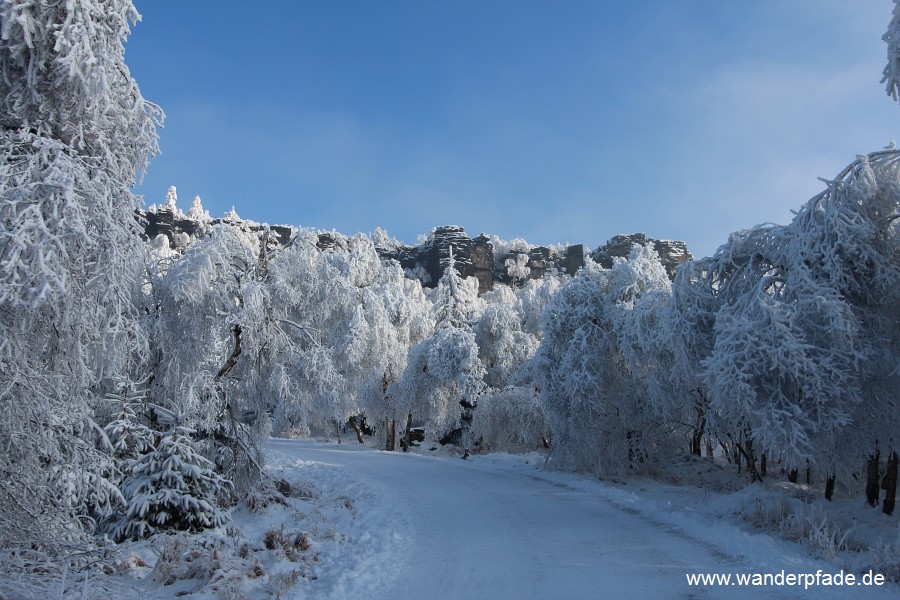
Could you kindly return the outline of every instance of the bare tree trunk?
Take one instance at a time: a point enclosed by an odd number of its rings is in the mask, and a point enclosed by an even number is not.
[[[765,477],[767,474],[767,454],[762,452],[760,459],[760,465],[759,472],[761,477]]]
[[[867,476],[866,491],[867,503],[871,506],[875,507],[878,503],[880,493],[879,488],[880,452],[876,447],[875,452],[868,457],[867,464]]]
[[[391,410],[391,418],[385,418],[385,429],[386,433],[385,448],[388,451],[394,451],[396,446],[396,428],[395,411]],[[389,370],[384,372],[382,376],[382,385],[381,387],[382,397],[388,405],[392,404],[389,399],[388,390],[394,378]]]
[[[628,430],[626,433],[626,438],[628,445],[628,450],[627,455],[629,464],[640,463],[644,463],[644,456],[642,444],[642,437],[640,431]]]
[[[698,409],[698,422],[692,434],[691,445],[691,454],[699,457],[702,456],[702,443],[705,432],[706,419],[702,409]]]
[[[788,474],[788,478],[789,482],[793,483],[797,483],[798,481],[799,473],[797,468],[791,470]]]
[[[396,422],[394,419],[390,419],[386,418],[385,423],[386,439],[386,443],[385,450],[390,451],[394,451],[396,443]]]
[[[410,411],[408,414],[405,433],[407,445],[407,451],[412,445],[411,435],[412,421],[412,414]]]
[[[262,473],[262,467],[259,460],[260,456],[256,443],[245,424],[240,422],[235,416],[226,394],[227,381],[223,381],[236,365],[242,351],[242,328],[240,324],[235,324],[232,329],[234,337],[234,347],[224,364],[214,377],[218,395],[218,400],[221,404],[219,413],[216,419],[216,428],[212,431],[198,431],[195,436],[211,438],[231,449],[235,457],[231,464],[225,471],[225,475],[231,477],[234,481],[234,473],[240,463],[237,457],[247,461],[253,469],[240,468],[244,477],[249,473],[254,479]]]
[[[702,429],[697,429],[692,433],[691,446],[691,454],[699,457],[702,456],[702,439],[704,434]]]
[[[404,452],[408,451],[411,444],[411,434],[412,418],[412,414],[410,411],[408,414],[405,432],[405,438],[401,440],[401,447]]]
[[[833,473],[826,481],[825,492],[825,496],[826,500],[831,501],[834,493],[835,485],[835,481],[836,477]]]
[[[235,324],[233,328],[235,343],[233,351],[215,377],[215,380],[219,380],[227,375],[234,367],[242,351],[242,329],[239,324]]]
[[[335,420],[336,431],[337,443],[340,444],[342,443],[340,433],[340,431],[341,425],[340,420]]]
[[[886,491],[883,503],[883,512],[888,515],[894,513],[898,475],[898,454],[894,451],[892,451],[886,468],[886,472],[880,487]]]
[[[755,457],[752,446],[752,440],[748,440],[743,446],[735,442],[735,446],[743,457],[747,465],[748,472],[750,473],[752,482],[757,482],[762,481],[762,478],[757,470]]]
[[[363,436],[363,433],[360,427],[356,417],[354,414],[349,420],[350,423],[355,432],[357,437],[358,443],[363,444],[365,443]]]

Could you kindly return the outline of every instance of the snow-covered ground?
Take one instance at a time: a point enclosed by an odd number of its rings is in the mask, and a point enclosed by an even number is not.
[[[288,464],[308,465],[309,461],[342,467],[372,486],[369,522],[380,523],[387,531],[349,530],[350,544],[364,548],[365,560],[342,565],[341,576],[323,582],[318,591],[325,597],[395,598],[400,597],[522,599],[526,598],[803,597],[896,597],[896,587],[813,587],[807,591],[793,587],[688,587],[686,573],[837,573],[839,569],[809,557],[801,546],[760,534],[751,534],[734,524],[672,505],[671,487],[644,482],[610,485],[540,468],[540,457],[488,456],[459,460],[375,451],[357,446],[274,440],[269,446]],[[385,544],[387,534],[400,544]],[[374,534],[378,540],[374,547],[369,544]]]
[[[275,439],[267,447],[269,473],[288,493],[261,494],[233,513],[241,534],[233,557],[221,546],[218,563],[210,565],[216,537],[227,538],[229,534],[208,534],[207,547],[181,548],[184,565],[173,559],[161,570],[160,549],[144,543],[134,549],[147,565],[133,568],[116,589],[137,585],[144,597],[385,599],[406,598],[527,599],[656,598],[897,598],[900,590],[895,583],[879,586],[746,586],[688,585],[687,574],[739,575],[782,574],[836,575],[841,567],[812,558],[806,546],[750,531],[751,526],[733,517],[742,503],[755,502],[761,492],[728,494],[640,479],[611,484],[544,468],[541,455],[513,456],[500,454],[457,458],[380,451],[358,445]],[[178,572],[170,584],[162,586],[160,574]]]

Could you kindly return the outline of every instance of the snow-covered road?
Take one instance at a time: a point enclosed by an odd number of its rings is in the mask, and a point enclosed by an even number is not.
[[[761,539],[766,546],[758,551],[770,568],[799,572],[825,567],[786,544],[769,540],[767,536],[750,536],[727,529],[719,539],[709,539],[711,529],[700,531],[655,519],[654,515],[619,502],[597,482],[579,486],[575,476],[539,470],[515,461],[440,459],[408,454],[380,452],[348,444],[340,446],[273,439],[269,446],[287,461],[296,460],[339,466],[372,485],[380,499],[367,507],[388,532],[394,526],[393,541],[372,544],[380,553],[354,566],[360,573],[345,573],[343,585],[327,592],[333,597],[381,598],[538,599],[638,598],[881,597],[885,589],[816,587],[807,591],[793,587],[688,587],[685,573],[758,573],[760,562],[747,561],[746,548],[730,548],[730,535]],[[365,544],[373,532],[360,532],[352,543]],[[353,590],[353,580],[366,587]]]

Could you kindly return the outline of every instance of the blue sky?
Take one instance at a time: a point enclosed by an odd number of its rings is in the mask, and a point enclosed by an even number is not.
[[[900,140],[900,110],[879,84],[887,48],[880,38],[891,18],[890,0],[738,0],[500,1],[487,0],[267,1],[135,0],[143,17],[126,45],[126,60],[145,97],[161,105],[167,115],[160,148],[139,191],[148,204],[164,201],[167,187],[176,185],[182,209],[198,194],[214,217],[234,207],[241,216],[263,222],[368,233],[379,226],[406,243],[445,223],[463,225],[472,236],[482,232],[544,244],[571,242],[596,247],[617,233],[644,232],[655,238],[685,240],[696,255],[709,255],[732,231],[764,222],[788,222],[794,209],[823,188],[817,177],[831,177],[858,155]]]

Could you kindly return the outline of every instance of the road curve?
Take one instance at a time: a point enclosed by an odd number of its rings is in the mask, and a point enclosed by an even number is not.
[[[384,569],[395,569],[393,583],[364,591],[363,598],[393,600],[418,598],[547,600],[621,598],[828,598],[822,589],[805,591],[794,588],[688,587],[685,573],[706,572],[750,572],[712,541],[700,540],[685,531],[662,524],[591,494],[543,476],[540,470],[512,469],[508,465],[456,459],[436,459],[415,455],[381,452],[354,446],[273,440],[269,447],[288,457],[337,465],[355,472],[354,477],[367,478],[395,495],[405,516],[408,550],[403,560]],[[845,592],[870,593],[875,590],[844,590],[840,598],[857,597]]]

